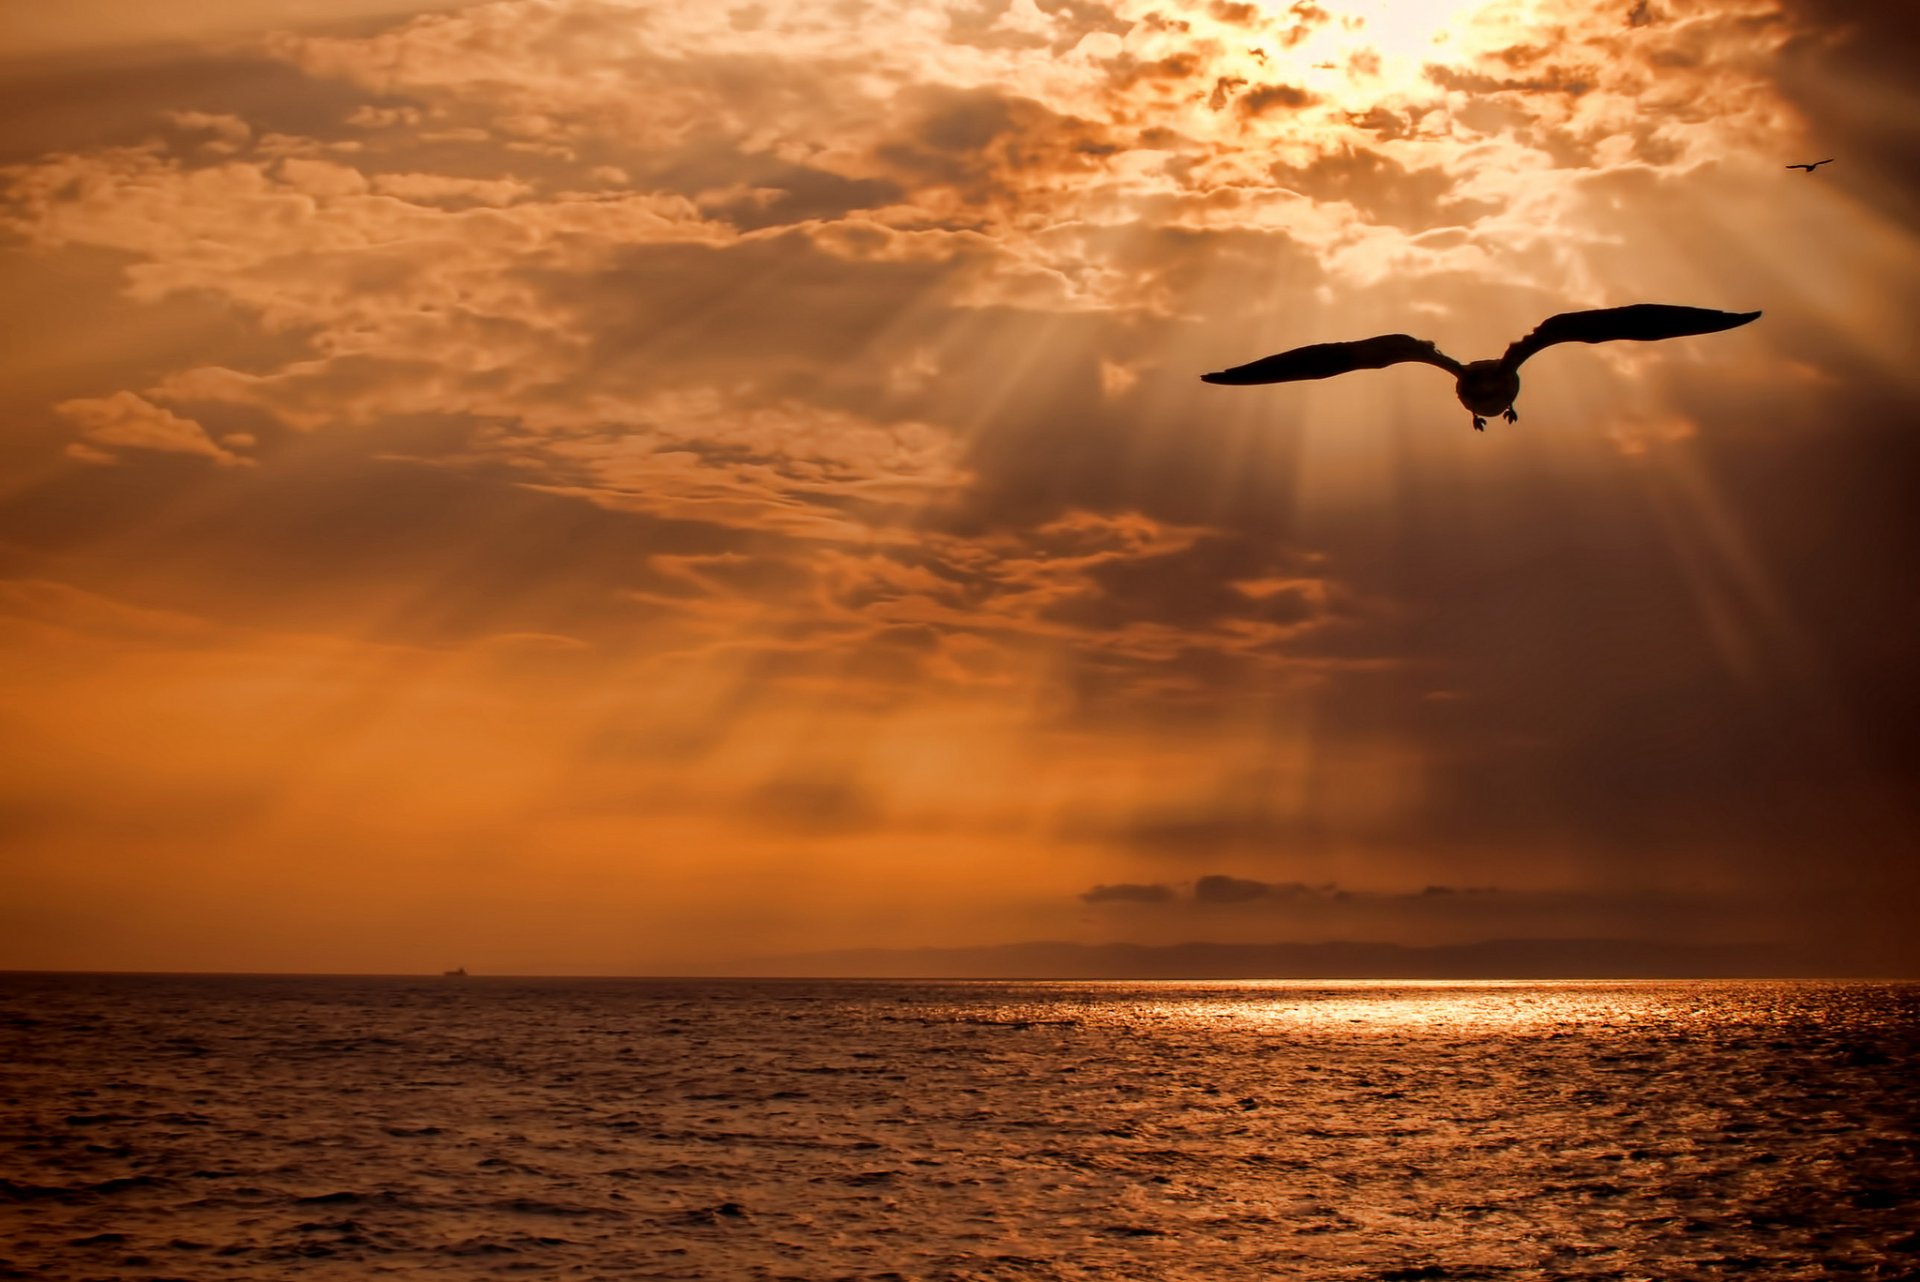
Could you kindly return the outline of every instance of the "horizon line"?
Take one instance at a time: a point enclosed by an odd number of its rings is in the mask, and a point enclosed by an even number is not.
[[[933,983],[1048,983],[1229,984],[1403,984],[1432,986],[1462,984],[1723,983],[1920,983],[1920,975],[1873,974],[1639,975],[1605,974],[1559,975],[1321,975],[1223,976],[1217,975],[1099,976],[1038,973],[1010,975],[948,974],[734,974],[691,972],[622,973],[602,972],[502,972],[275,970],[70,969],[0,966],[0,977],[311,979],[478,980],[573,980],[783,983],[854,982]]]

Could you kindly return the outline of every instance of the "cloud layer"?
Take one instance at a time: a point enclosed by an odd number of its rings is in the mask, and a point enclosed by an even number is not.
[[[690,967],[776,948],[1101,936],[1135,913],[1133,929],[1229,929],[1194,910],[1359,905],[1355,924],[1403,939],[1483,929],[1408,887],[1491,886],[1562,918],[1732,934],[1800,931],[1891,958],[1912,898],[1912,334],[1920,261],[1907,139],[1876,122],[1915,104],[1883,53],[1900,35],[1805,0],[1573,0],[1444,5],[1039,2],[774,6],[507,0],[311,30],[241,31],[225,16],[189,51],[72,56],[0,84],[0,99],[33,104],[0,130],[0,255],[11,279],[0,549],[13,735],[48,746],[2,799],[26,850],[18,953],[0,964],[437,966],[447,948],[482,964],[534,969]],[[1193,374],[1298,344],[1409,329],[1463,358],[1491,355],[1552,311],[1654,300],[1766,311],[1758,327],[1665,345],[1556,350],[1529,363],[1518,426],[1468,432],[1445,383],[1419,367],[1278,389],[1204,387]],[[451,868],[472,888],[467,920],[512,924],[497,963],[461,944],[461,916],[382,944],[420,915]],[[365,901],[304,893],[329,880],[383,887]],[[321,959],[346,922],[356,959]],[[1233,926],[1312,933],[1304,917]],[[1844,153],[1817,176],[1785,162]]]

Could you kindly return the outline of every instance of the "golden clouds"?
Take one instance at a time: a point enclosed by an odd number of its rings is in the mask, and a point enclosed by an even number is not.
[[[797,947],[882,941],[871,921],[916,922],[968,939],[1101,931],[1077,898],[1085,887],[1337,881],[1363,895],[1464,878],[1593,889],[1624,865],[1649,884],[1717,867],[1762,823],[1699,835],[1751,789],[1815,813],[1843,790],[1833,763],[1792,778],[1754,748],[1792,700],[1748,706],[1755,686],[1803,680],[1745,635],[1791,613],[1728,607],[1726,583],[1756,584],[1772,512],[1833,538],[1819,513],[1760,501],[1788,448],[1865,459],[1819,405],[1857,385],[1896,405],[1912,383],[1896,356],[1916,260],[1908,228],[1829,172],[1783,189],[1774,163],[1807,129],[1774,70],[1806,24],[1767,0],[1658,4],[1175,3],[718,6],[509,0],[344,29],[275,32],[125,85],[124,119],[8,154],[0,203],[6,263],[39,281],[32,381],[19,383],[0,531],[16,665],[25,726],[66,743],[35,778],[40,867],[82,848],[93,877],[146,850],[201,888],[242,866],[261,897],[344,870],[393,882],[374,918],[401,921],[472,860],[490,922],[535,899],[556,919],[606,903],[583,966],[641,965],[617,944],[620,913],[663,938],[646,965],[742,950],[761,933]],[[1475,439],[1427,370],[1224,399],[1193,373],[1294,344],[1404,329],[1485,355],[1558,308],[1653,299],[1768,310],[1737,351],[1559,352],[1530,377],[1526,423]],[[1703,527],[1673,509],[1717,491],[1655,487],[1735,441],[1776,463]],[[1861,682],[1885,663],[1850,632],[1835,642]],[[1891,564],[1870,540],[1849,558],[1882,589]]]
[[[54,410],[77,424],[84,441],[68,448],[70,454],[87,462],[106,462],[115,457],[98,449],[103,446],[199,455],[229,467],[250,462],[214,441],[200,424],[179,416],[131,392],[121,391],[105,397],[75,399],[59,403]],[[232,433],[226,438],[229,444],[242,445],[254,443],[246,434]]]
[[[484,430],[472,439],[473,461],[500,458],[547,489],[580,494],[604,505],[674,518],[714,521],[739,529],[832,539],[886,538],[885,528],[964,481],[958,445],[949,432],[917,422],[884,423],[790,403],[743,403],[704,390],[585,402],[571,423],[553,406],[529,415],[521,428]]]

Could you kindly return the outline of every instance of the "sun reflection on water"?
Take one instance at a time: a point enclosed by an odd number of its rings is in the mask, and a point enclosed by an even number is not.
[[[1827,985],[1813,982],[1446,980],[1345,980],[1294,982],[1252,981],[1188,981],[1034,984],[1018,1000],[997,1006],[990,1023],[1127,1025],[1134,1029],[1286,1036],[1476,1036],[1491,1033],[1550,1036],[1633,1027],[1704,1033],[1719,1025],[1781,1022],[1809,1017],[1808,1003],[1827,996]]]
[[[1421,1034],[1512,1031],[1573,1023],[1610,1022],[1630,1017],[1632,1008],[1646,1001],[1611,984],[1542,986],[1520,981],[1453,982],[1341,981],[1307,985],[1223,984],[1215,995],[1189,993],[1154,1010],[1183,1021],[1252,1023],[1274,1032]]]

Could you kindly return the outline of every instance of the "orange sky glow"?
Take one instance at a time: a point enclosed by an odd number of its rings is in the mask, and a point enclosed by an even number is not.
[[[0,42],[0,745],[0,968],[706,973],[801,969],[812,951],[1011,943],[1625,938],[1778,945],[1801,968],[1914,974],[1920,741],[1913,551],[1920,547],[1920,219],[1912,22],[1825,0],[846,0],[301,4],[219,0],[133,17],[92,2],[41,10]],[[1419,364],[1286,387],[1212,388],[1195,375],[1292,346],[1406,330],[1477,360],[1559,311],[1651,301],[1766,313],[1751,327],[1667,343],[1556,347],[1528,362],[1518,424],[1473,432],[1444,375]]]

